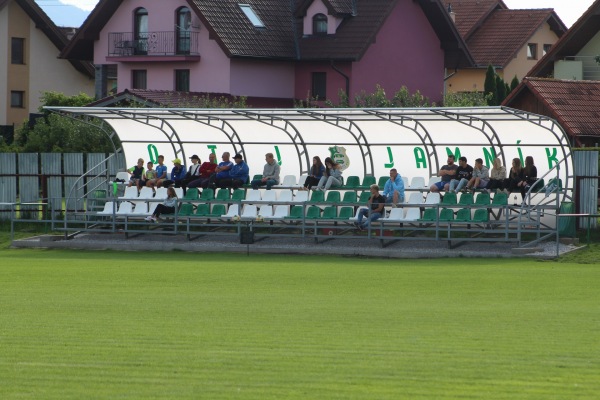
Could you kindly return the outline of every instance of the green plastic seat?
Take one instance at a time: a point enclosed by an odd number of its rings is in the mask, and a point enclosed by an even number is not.
[[[340,208],[338,215],[336,219],[343,220],[347,220],[353,217],[354,215],[354,207],[346,206]]]
[[[205,201],[210,201],[214,199],[214,190],[211,188],[207,188],[203,190],[201,196],[200,195],[200,200]]]
[[[183,199],[190,200],[198,200],[199,198],[199,193],[197,188],[191,188],[187,189],[186,193],[183,198]]]
[[[475,200],[475,205],[481,205],[486,206],[490,204],[490,194],[486,192],[481,192],[480,194],[479,192]]]
[[[459,222],[467,222],[471,221],[471,209],[467,208],[463,208],[459,210],[458,210],[454,219],[454,221]]]
[[[391,178],[388,176],[383,176],[378,179],[378,183],[377,183],[381,191],[382,189],[383,191],[386,182]]]
[[[473,194],[469,193],[462,193],[459,200],[458,205],[465,206],[469,206],[473,204]]]
[[[325,197],[325,193],[322,191],[312,191],[311,196],[309,201],[312,203],[320,203],[324,202]]]
[[[331,190],[333,191],[331,191],[327,192],[327,197],[325,201],[325,202],[330,203],[340,203],[341,199],[341,197],[340,192]]]
[[[240,201],[245,199],[245,190],[243,189],[235,189],[231,197],[231,200],[234,201]]]
[[[370,186],[376,183],[376,178],[373,176],[364,176],[361,185],[360,184],[359,188],[366,190],[370,189]],[[384,189],[382,188],[381,188],[379,189]]]
[[[437,210],[434,208],[426,208],[423,213],[423,214],[422,218],[418,219],[418,221],[423,222],[435,222],[437,218]]]
[[[214,204],[210,213],[205,216],[209,217],[221,217],[221,216],[226,214],[226,205],[222,204]]]
[[[345,191],[342,201],[342,203],[352,204],[357,203],[357,196],[356,192],[350,191],[346,192]]]
[[[288,216],[285,216],[285,219],[302,219],[303,217],[303,206],[297,205],[292,207]]]
[[[326,220],[337,219],[337,206],[329,206],[325,207],[322,214],[321,215],[320,219]]]
[[[195,216],[202,217],[206,216],[210,214],[210,208],[209,204],[207,204],[203,203],[198,205],[194,214]]]
[[[219,189],[215,198],[215,200],[222,201],[228,201],[230,198],[230,193],[228,189]]]
[[[508,196],[505,192],[500,192],[495,194],[492,200],[492,206],[506,206],[508,203]]]
[[[454,220],[454,212],[452,209],[444,208],[440,211],[440,213],[439,220],[445,222],[450,222]]]
[[[358,176],[348,176],[343,186],[344,189],[358,189],[360,185],[360,180]]]
[[[487,209],[477,209],[474,214],[472,221],[473,222],[485,223],[489,221],[489,214]]]
[[[192,204],[186,203],[188,204],[182,204],[179,210],[178,215],[181,216],[190,216],[194,214],[194,209]]]
[[[444,195],[440,204],[447,205],[456,205],[457,203],[457,194],[453,192],[446,192]]]
[[[543,190],[545,185],[544,179],[540,179],[538,182],[533,185],[531,192],[534,193],[539,192]]]
[[[262,179],[262,174],[256,174],[250,179],[249,177],[248,180],[244,185],[244,187],[251,187],[251,182],[254,180],[258,180]]]
[[[371,195],[370,191],[363,191],[360,195],[359,200],[358,202],[362,204],[367,203]]]
[[[321,215],[321,211],[320,207],[316,206],[311,206],[307,208],[306,219],[319,219]]]
[[[562,191],[563,189],[562,179],[553,178],[549,180],[548,185],[549,187],[554,185],[555,186],[557,187],[558,191]],[[554,192],[557,190],[555,189],[551,191]]]

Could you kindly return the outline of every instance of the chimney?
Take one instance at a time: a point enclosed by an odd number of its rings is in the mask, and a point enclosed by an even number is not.
[[[457,22],[455,21],[456,17],[456,14],[453,12],[451,3],[449,3],[447,7],[447,10],[451,19],[453,22],[453,23]]]

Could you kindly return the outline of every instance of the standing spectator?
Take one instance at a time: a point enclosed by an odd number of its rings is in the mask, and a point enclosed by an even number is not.
[[[430,187],[430,191],[433,192],[448,191],[450,182],[455,175],[458,167],[455,163],[455,155],[449,155],[447,159],[447,164],[442,166],[438,172],[436,176],[441,177],[441,181],[435,183]]]
[[[382,216],[386,200],[379,192],[379,188],[377,184],[372,184],[370,188],[371,195],[368,201],[368,208],[360,208],[358,215],[358,219],[355,225],[359,230],[363,230],[367,228],[370,224],[378,219]],[[366,216],[367,218],[364,223],[362,221]]]
[[[181,181],[185,178],[186,170],[182,163],[181,159],[177,158],[171,162],[175,165],[172,169],[170,179],[163,181],[163,187],[169,187],[172,185],[181,186]]]
[[[200,167],[200,173],[199,178],[193,181],[188,184],[188,188],[200,187],[204,188],[208,187],[210,177],[215,171],[217,167],[216,158],[215,154],[211,152],[209,155],[209,161],[202,163]]]
[[[167,177],[167,166],[164,165],[164,157],[163,155],[159,155],[157,159],[158,163],[158,164],[155,169],[156,173],[156,177],[155,179],[150,181],[148,185],[154,189],[154,187],[161,187],[164,181]]]
[[[472,177],[467,185],[467,190],[471,190],[473,191],[478,188],[486,188],[489,182],[489,171],[487,167],[483,165],[483,161],[480,157],[475,160],[475,166],[473,172]]]
[[[253,189],[258,189],[258,187],[266,185],[266,189],[270,190],[273,185],[279,184],[280,176],[280,168],[279,164],[275,161],[273,153],[267,153],[265,156],[266,163],[263,169],[263,177],[259,180],[254,180],[250,183]]]
[[[220,162],[216,168],[214,173],[210,177],[208,186],[215,188],[216,186],[216,181],[223,179],[229,178],[229,170],[233,167],[233,163],[230,160],[230,153],[225,151],[222,155],[222,162]]]
[[[313,163],[310,170],[310,175],[306,179],[303,186],[302,190],[310,190],[313,186],[318,184],[323,175],[325,171],[325,167],[321,161],[320,157],[314,155],[313,159]]]
[[[320,190],[324,191],[328,190],[332,187],[338,187],[342,186],[343,182],[341,166],[340,164],[336,163],[328,156],[325,160],[325,170],[323,175],[319,181],[318,186],[316,190]]]
[[[490,174],[490,179],[485,189],[489,192],[494,190],[501,191],[504,187],[504,183],[507,177],[506,174],[506,168],[502,164],[500,158],[496,157],[493,162],[493,167]]]
[[[137,165],[128,169],[127,171],[130,175],[130,178],[128,186],[129,187],[136,185],[136,187],[139,187],[139,181],[143,178],[144,168],[143,166],[144,162],[143,158],[139,158],[137,162]]]
[[[451,180],[449,187],[449,191],[455,193],[461,191],[463,187],[467,184],[472,177],[473,171],[473,167],[468,164],[466,157],[459,157],[459,166],[456,170],[456,178]]]
[[[145,218],[146,221],[151,222],[157,222],[161,214],[175,214],[178,199],[174,188],[170,186],[167,190],[167,199],[162,203],[158,205],[152,215]]]
[[[222,188],[228,187],[236,189],[244,185],[248,181],[249,177],[249,166],[245,163],[241,154],[236,154],[234,157],[235,164],[228,170],[229,176],[226,178],[217,179],[215,182],[216,185]]]
[[[405,200],[405,191],[404,182],[402,178],[395,168],[390,170],[390,178],[386,182],[384,186],[383,196],[385,199],[387,204],[391,203],[395,208],[398,203],[403,203]]]

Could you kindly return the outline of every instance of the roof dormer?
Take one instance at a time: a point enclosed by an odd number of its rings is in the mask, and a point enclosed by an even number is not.
[[[306,36],[331,35],[335,34],[338,27],[344,19],[342,17],[332,14],[330,8],[321,0],[314,0],[306,10],[306,13],[303,17],[303,35]]]

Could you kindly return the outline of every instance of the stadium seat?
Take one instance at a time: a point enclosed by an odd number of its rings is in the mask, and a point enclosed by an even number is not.
[[[293,186],[296,188],[302,188],[308,176],[308,174],[304,174],[299,177],[299,178],[296,185]]]
[[[378,178],[378,183],[377,183],[381,191],[382,190],[383,190],[385,183],[391,178],[388,176],[382,176]]]
[[[153,214],[156,208],[160,202],[156,202],[157,201],[153,202],[149,202],[148,205],[148,214]]]
[[[508,203],[508,196],[507,194],[503,192],[499,192],[494,195],[491,205],[494,206],[506,206]]]
[[[325,202],[328,203],[340,203],[341,197],[340,192],[338,191],[332,190],[327,192],[327,196]]]
[[[273,213],[273,216],[268,219],[278,220],[283,219],[289,215],[289,206],[285,205],[277,205]]]
[[[421,213],[420,208],[416,207],[410,207],[409,209],[408,207],[404,217],[404,221],[402,222],[412,222],[417,221],[421,218]]]
[[[358,202],[361,204],[366,204],[368,201],[371,195],[370,191],[363,191],[360,195]]]
[[[348,176],[348,177],[345,181],[344,185],[342,187],[343,189],[347,189],[354,190],[359,188],[360,184],[360,180],[358,176]]]
[[[222,201],[226,201],[230,200],[230,193],[228,189],[222,189],[224,188],[217,190],[217,196],[216,194],[215,200]],[[203,194],[204,196],[204,192],[207,190],[206,188],[203,192]]]
[[[320,219],[325,220],[332,220],[337,218],[337,206],[328,206],[326,207],[325,207],[321,216],[320,215]]]
[[[490,204],[490,194],[486,192],[479,192],[475,200],[475,205],[481,205],[486,206]]]
[[[211,188],[207,188],[202,191],[200,198],[201,201],[210,201],[214,200],[214,190]],[[192,189],[196,188],[192,188],[187,190],[186,197]],[[222,190],[224,189],[219,189]]]
[[[181,216],[190,216],[194,214],[194,212],[193,205],[189,203],[185,203],[181,205],[178,215]]]
[[[471,209],[469,208],[463,208],[459,210],[458,209],[456,216],[454,220],[457,222],[470,222],[471,218]]]
[[[354,213],[354,207],[346,206],[340,208],[338,215],[335,219],[342,220],[346,220],[351,219]]]
[[[210,213],[206,214],[207,217],[216,217],[216,218],[220,217],[225,214],[226,214],[226,205],[222,204],[214,204],[211,209]]]
[[[387,218],[384,219],[384,221],[394,222],[398,221],[399,222],[404,220],[405,209],[403,208],[393,208]]]
[[[546,190],[548,190],[548,188],[552,188],[551,192],[561,191],[563,190],[563,186],[562,179],[553,178],[549,180],[548,183]]]
[[[429,188],[434,184],[441,181],[441,177],[433,176],[431,178],[430,176],[428,183],[427,188]]]
[[[286,175],[283,180],[282,182],[282,186],[287,187],[293,187],[297,184],[295,175]]]
[[[181,197],[182,199],[184,195],[183,190],[183,188],[179,187],[180,188],[174,188],[176,193],[176,196],[181,199]]]
[[[239,216],[239,209],[238,204],[233,204],[229,206],[229,207],[226,214],[222,214],[221,217],[222,218],[226,219],[230,219],[237,215]]]
[[[155,192],[154,199],[164,200],[165,199],[168,197],[167,188],[161,187],[159,188],[157,188]]]
[[[286,216],[283,218],[288,219],[302,219],[303,217],[303,206],[295,205],[297,206],[292,206],[290,213]]]
[[[262,197],[261,200],[263,203],[266,202],[273,202],[277,201],[277,191],[273,190],[266,190],[262,193]]]
[[[313,203],[322,203],[324,202],[325,194],[323,191],[313,191],[310,198],[310,202]]]
[[[152,188],[148,187],[142,187],[139,193],[138,198],[139,199],[152,199],[154,196],[154,192]]]
[[[242,220],[255,220],[258,212],[257,206],[252,204],[247,204],[243,206],[242,213],[240,216]]]
[[[423,177],[414,177],[411,179],[410,186],[408,186],[412,189],[424,189],[426,188],[425,183],[425,178]]]
[[[308,200],[309,191],[300,191],[298,192],[297,192],[292,201],[296,203],[309,201]]]
[[[130,178],[129,173],[125,171],[120,171],[122,172],[117,172],[115,177],[114,180],[115,181],[119,180],[121,181],[125,181],[122,183],[126,183],[128,182]]]
[[[401,176],[401,178],[403,181],[404,187],[405,189],[408,188],[409,181],[407,177],[403,176]],[[383,186],[380,186],[380,190],[383,190]]]
[[[195,216],[200,217],[204,217],[210,214],[210,205],[205,203],[203,203],[198,205],[194,214]]]
[[[445,222],[452,222],[454,219],[454,211],[451,209],[447,208],[443,208],[440,212],[439,219],[440,221]]]
[[[129,187],[126,187],[123,196],[119,197],[119,199],[136,199],[138,196],[138,192],[137,187],[133,186]]]
[[[245,190],[243,189],[235,189],[233,192],[231,199],[233,201],[239,201],[244,200],[245,196]]]
[[[411,193],[406,204],[422,204],[423,202],[423,196],[422,192],[414,192],[412,193]]]
[[[185,195],[184,194],[184,199],[189,200],[198,200],[199,198],[199,193],[197,188],[188,188]],[[208,190],[207,188],[205,191]]]
[[[423,213],[423,217],[418,219],[419,222],[435,222],[437,218],[437,210],[434,208],[426,208]]]
[[[148,204],[144,201],[135,201],[137,202],[133,202],[134,207],[132,213],[138,216],[144,215],[144,216],[148,215]]]
[[[458,205],[465,206],[469,206],[473,204],[473,194],[469,193],[461,193],[460,199],[459,200]]]
[[[357,188],[365,190],[369,190],[371,185],[376,183],[376,178],[373,176],[367,175],[363,177],[363,180],[359,187]]]
[[[320,207],[316,206],[309,206],[306,213],[306,219],[319,219],[321,215],[321,211]]]
[[[273,206],[269,205],[261,205],[258,211],[257,217],[260,216],[264,219],[270,219],[273,215]]]
[[[116,213],[118,215],[128,215],[132,213],[133,211],[133,206],[131,202],[123,201],[125,202],[121,202]]]
[[[473,219],[472,217],[472,222],[479,223],[485,223],[489,221],[489,214],[487,209],[477,209],[474,214]]]
[[[347,191],[346,193],[345,191],[342,201],[342,203],[350,204],[354,204],[357,203],[357,197],[356,192],[351,191]]]
[[[535,193],[543,191],[544,187],[545,187],[545,183],[544,179],[539,179],[533,186],[531,190],[531,193]]]
[[[283,190],[279,193],[278,200],[280,202],[288,202],[288,203],[293,201],[293,192],[290,190]]]
[[[114,210],[114,207],[115,203],[111,201],[104,203],[104,206],[103,210],[100,211],[96,214],[103,215],[112,215]]]
[[[255,174],[253,177],[248,179],[248,180],[243,186],[247,188],[251,188],[251,187],[250,183],[254,180],[261,180],[262,178],[262,174]]]
[[[438,193],[431,192],[427,194],[424,204],[439,204],[441,199],[441,197],[439,193]]]
[[[446,192],[442,198],[441,203],[439,204],[448,205],[456,205],[457,203],[457,194],[453,192]]]
[[[261,200],[261,191],[259,190],[251,189],[246,192],[245,201],[250,202],[260,202]]]

